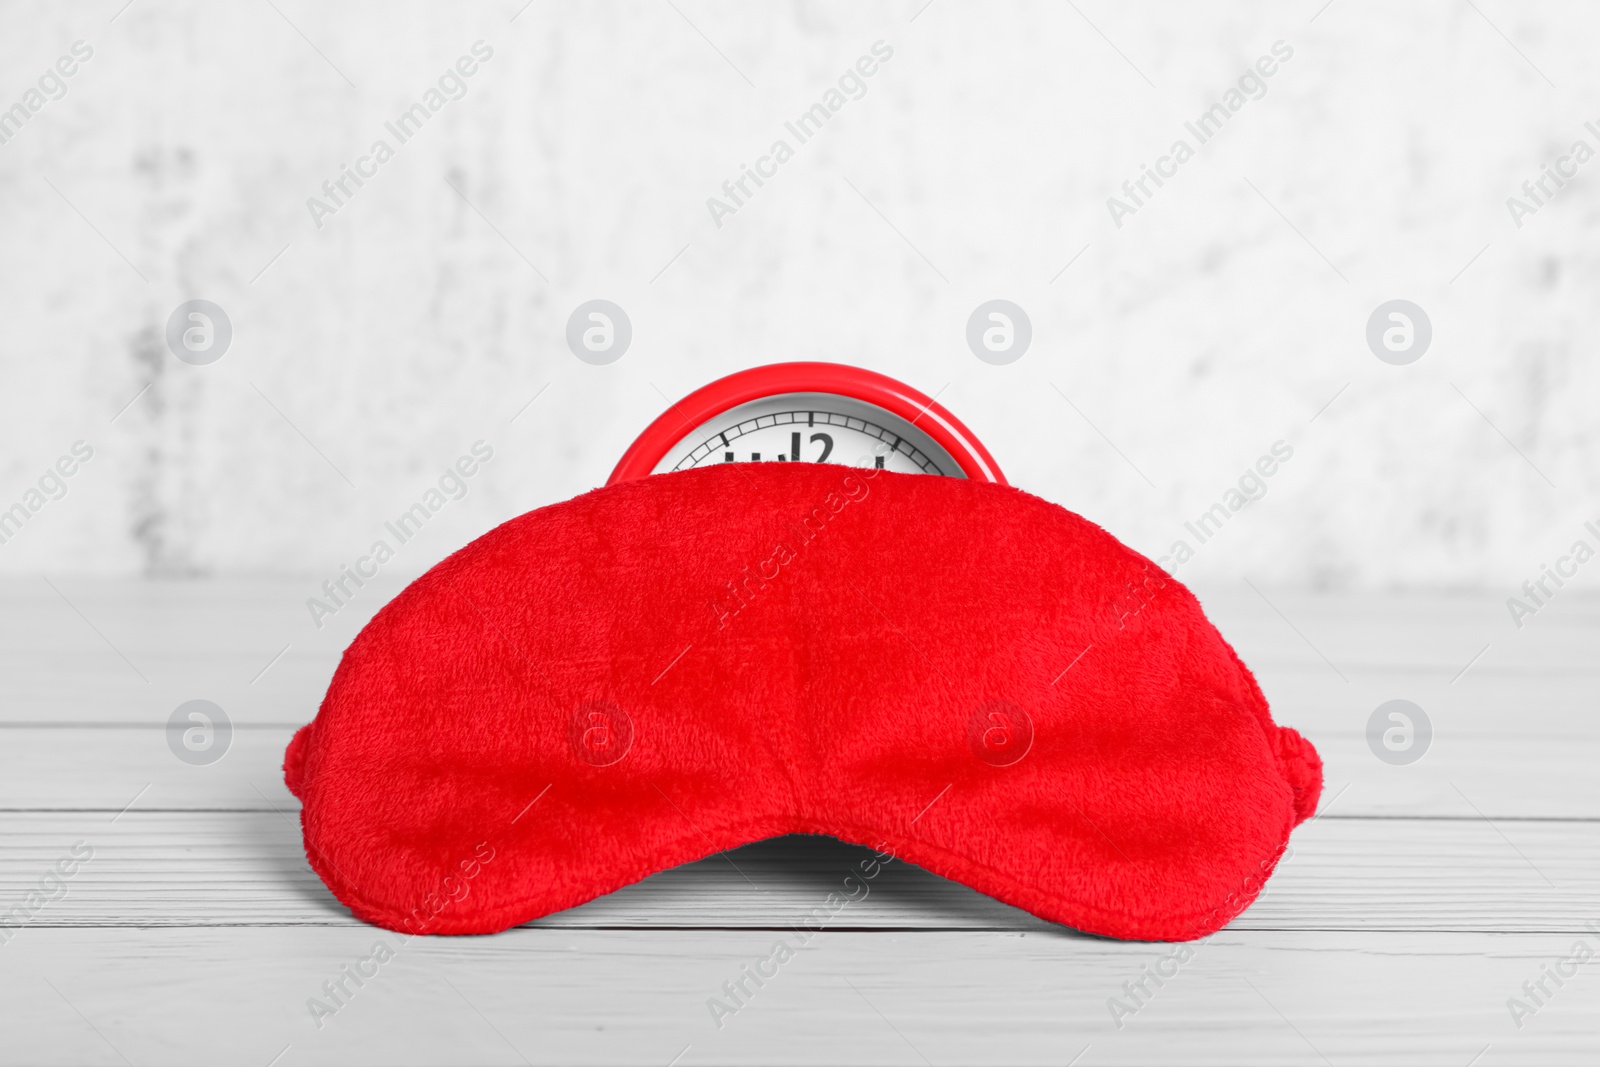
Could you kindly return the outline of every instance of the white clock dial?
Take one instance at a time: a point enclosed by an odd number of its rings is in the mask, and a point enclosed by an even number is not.
[[[895,472],[966,477],[958,463],[932,437],[908,420],[864,401],[829,393],[785,393],[755,400],[724,411],[694,429],[669,450],[651,473],[662,473],[732,462],[817,462],[883,469]]]

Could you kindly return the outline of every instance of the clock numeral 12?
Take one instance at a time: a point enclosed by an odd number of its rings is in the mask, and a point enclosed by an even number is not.
[[[810,443],[822,443],[822,452],[814,462],[826,462],[834,449],[834,442],[831,435],[819,432],[811,435],[809,439]],[[788,456],[780,453],[775,457],[779,461],[801,461],[801,433],[791,433],[791,446]],[[736,462],[736,453],[730,450],[724,452],[724,462]],[[761,452],[751,452],[751,462],[761,462]],[[876,466],[883,468],[883,457],[879,454]]]

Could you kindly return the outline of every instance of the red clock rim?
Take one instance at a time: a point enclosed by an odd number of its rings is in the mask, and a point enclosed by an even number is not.
[[[950,454],[970,480],[1008,485],[992,455],[962,422],[932,398],[888,376],[853,366],[823,362],[787,362],[751,368],[713,381],[671,406],[644,430],[623,455],[605,484],[609,485],[648,476],[684,434],[721,413],[739,405],[776,394],[807,392],[836,394],[869,403],[916,424]]]

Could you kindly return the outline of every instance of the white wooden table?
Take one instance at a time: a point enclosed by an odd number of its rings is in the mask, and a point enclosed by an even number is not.
[[[279,765],[290,732],[312,716],[344,642],[395,589],[381,587],[318,633],[304,613],[314,578],[171,583],[38,576],[0,583],[0,910],[23,904],[33,888],[55,897],[0,932],[0,1062],[21,1064],[598,1063],[918,1063],[1517,1064],[1600,1063],[1600,958],[1556,982],[1544,975],[1583,942],[1600,951],[1600,602],[1570,591],[1516,631],[1499,594],[1322,596],[1242,588],[1197,589],[1215,621],[1257,672],[1279,719],[1311,736],[1327,760],[1323,814],[1295,832],[1292,852],[1255,906],[1208,941],[1118,1026],[1107,1003],[1173,947],[1097,939],[1061,929],[911,867],[891,868],[719,1028],[706,1003],[837,888],[859,851],[820,838],[769,841],[668,872],[586,906],[494,937],[402,939],[355,921],[308,870]],[[1396,696],[1416,701],[1432,717],[1434,741],[1420,762],[1392,767],[1369,752],[1364,731],[1373,708]],[[235,725],[227,755],[208,767],[184,764],[168,749],[164,726],[176,705],[195,697],[217,701]],[[382,940],[397,951],[319,1027],[306,1003]],[[60,884],[42,878],[81,841],[94,855]],[[1517,1023],[1506,1003],[1515,996],[1538,1008]],[[1535,1005],[1522,986],[1543,979],[1550,995]]]

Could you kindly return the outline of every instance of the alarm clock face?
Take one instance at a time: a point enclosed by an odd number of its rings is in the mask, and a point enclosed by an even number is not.
[[[824,363],[784,363],[753,368],[717,380],[673,404],[638,437],[614,470],[608,483],[729,463],[810,462],[873,468],[897,473],[938,475],[1005,483],[993,459],[967,428],[933,399],[887,376],[848,366]]]
[[[724,412],[692,430],[656,464],[653,474],[730,462],[817,462],[884,469],[896,472],[966,477],[952,456],[914,423],[874,405],[848,397],[823,393],[790,393],[748,402]]]

